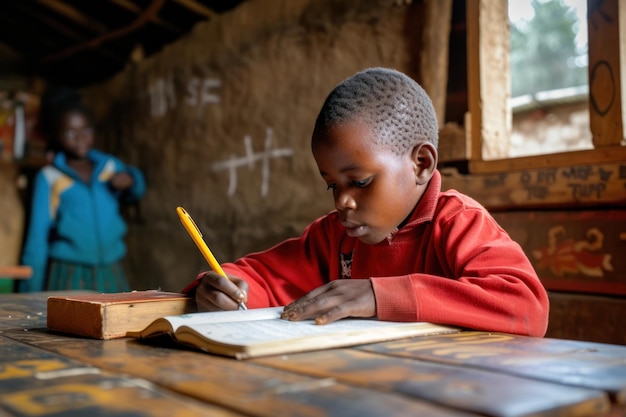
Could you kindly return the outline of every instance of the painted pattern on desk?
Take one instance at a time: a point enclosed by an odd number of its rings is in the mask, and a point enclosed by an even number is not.
[[[190,417],[211,415],[227,417],[239,415],[223,409],[201,404],[189,399],[178,398],[171,393],[167,393],[145,381],[130,377],[112,375],[97,368],[1,336],[0,341],[0,408],[16,416],[22,416],[123,415],[127,417],[137,416]]]

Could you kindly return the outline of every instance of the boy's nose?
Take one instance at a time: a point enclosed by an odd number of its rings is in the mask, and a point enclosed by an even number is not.
[[[335,205],[336,209],[340,211],[348,209],[356,209],[356,203],[354,199],[349,192],[344,191],[342,192],[337,192],[335,196]]]

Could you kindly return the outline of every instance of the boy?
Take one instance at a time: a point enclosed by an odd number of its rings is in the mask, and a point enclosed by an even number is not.
[[[322,176],[333,195],[336,209],[311,223],[300,237],[287,240],[266,251],[249,255],[222,266],[230,281],[212,272],[201,273],[183,292],[194,292],[200,310],[236,309],[238,301],[246,301],[250,308],[285,305],[282,317],[289,320],[315,319],[320,325],[346,317],[376,317],[381,320],[426,321],[486,331],[497,331],[543,337],[548,323],[548,297],[532,266],[518,244],[511,240],[482,206],[470,198],[455,191],[440,192],[441,177],[436,168],[438,132],[437,119],[430,98],[416,82],[400,72],[383,68],[371,68],[358,73],[340,83],[328,96],[317,118],[312,137],[312,151]]]

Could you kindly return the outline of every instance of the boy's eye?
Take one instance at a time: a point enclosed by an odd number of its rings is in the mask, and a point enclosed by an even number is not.
[[[336,188],[336,184],[332,183],[334,184],[328,184],[327,186],[327,190],[332,190],[330,189],[334,190]]]
[[[352,181],[352,184],[357,187],[360,188],[366,187],[371,181],[372,177],[368,177],[368,178],[361,180],[356,180]]]

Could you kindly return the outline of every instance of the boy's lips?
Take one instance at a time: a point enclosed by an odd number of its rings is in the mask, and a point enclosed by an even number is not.
[[[361,225],[348,221],[342,221],[341,223],[344,228],[345,226],[347,235],[351,237],[358,237],[363,236],[366,232],[367,226],[365,225]]]

